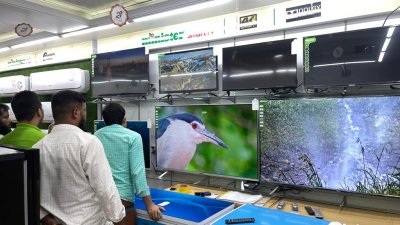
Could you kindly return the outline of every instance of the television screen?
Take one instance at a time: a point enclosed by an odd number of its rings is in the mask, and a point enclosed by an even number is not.
[[[149,60],[148,55],[145,55],[145,48],[132,49],[98,54],[92,55],[92,96],[97,97],[118,95],[141,94],[147,93],[149,85]]]
[[[305,51],[304,56],[304,84],[306,88],[313,88],[335,86],[347,86],[377,84],[398,83],[400,80],[400,65],[399,61],[400,55],[400,27],[380,27],[370,29],[337,33],[332,34],[308,37],[304,38],[304,47]]]
[[[208,91],[217,90],[218,86],[217,77],[217,58],[213,54],[213,48],[208,48],[206,49],[195,50],[189,51],[172,53],[159,55],[159,92],[162,93],[187,92]]]
[[[296,55],[292,53],[292,43],[294,39],[278,41],[233,47],[223,49],[223,90],[226,91],[244,90],[259,89],[297,87],[297,74]]]
[[[150,154],[151,150],[150,145],[150,129],[148,128],[147,121],[127,121],[127,128],[140,134],[142,138],[143,146],[144,160],[145,164],[145,168],[150,169],[151,167],[151,163]],[[97,120],[95,121],[94,122],[94,131],[96,131],[106,126],[103,120]]]
[[[386,97],[358,97],[273,100],[268,100],[263,104],[260,113],[261,176],[261,180],[280,184],[301,185],[305,186],[374,194],[395,195],[400,196],[400,138],[400,97],[391,96]]]
[[[184,171],[252,180],[258,180],[259,169],[258,164],[257,111],[252,111],[251,105],[193,105],[189,106],[157,106],[155,111],[156,123],[157,167],[167,170]]]

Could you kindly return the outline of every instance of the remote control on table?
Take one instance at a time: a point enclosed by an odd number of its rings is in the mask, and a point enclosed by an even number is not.
[[[315,213],[313,209],[309,206],[305,206],[305,209],[309,215],[315,215]]]
[[[314,210],[315,214],[315,217],[319,219],[323,219],[323,215],[320,209],[319,208],[315,208]]]
[[[284,208],[286,203],[284,203],[286,202],[282,200],[278,202],[277,209],[279,210],[283,210],[283,208]]]
[[[299,209],[297,204],[296,203],[292,203],[292,212],[297,213],[299,212]]]
[[[249,223],[254,223],[255,221],[255,219],[253,218],[238,218],[234,219],[226,219],[225,222],[227,224],[234,224]]]

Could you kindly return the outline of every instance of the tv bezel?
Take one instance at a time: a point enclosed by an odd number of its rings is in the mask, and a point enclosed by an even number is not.
[[[303,44],[303,84],[305,89],[309,89],[328,88],[334,88],[353,87],[357,87],[378,86],[384,86],[391,85],[400,84],[400,77],[398,81],[384,82],[362,82],[347,84],[307,84],[306,79],[307,74],[310,74],[305,72],[305,67],[306,57],[305,50],[306,52],[305,45],[305,40],[308,38],[326,36],[339,34],[364,31],[372,29],[383,28],[387,28],[387,26],[383,27],[373,27],[355,30],[345,31],[326,34],[308,36],[304,36],[303,39],[302,46]],[[396,26],[393,27],[400,29],[400,25]]]
[[[151,133],[150,128],[148,128],[149,140],[149,149],[147,155],[148,153],[149,163],[149,167],[144,166],[146,170],[150,170],[153,164],[151,158],[151,152],[152,154],[151,145]],[[93,127],[94,125],[94,132],[101,129],[96,129],[96,122],[103,122],[104,124],[104,120],[94,120]],[[147,124],[147,121],[133,120],[128,120],[126,121],[127,123],[132,122],[146,122]],[[146,162],[145,161],[146,157],[144,155],[144,163],[146,166]],[[143,139],[142,137],[142,141],[143,143]],[[106,126],[107,125],[103,126],[106,127]],[[129,129],[128,126],[127,128]]]
[[[144,51],[144,55],[139,55],[141,56],[145,56],[147,59],[147,68],[148,66],[147,73],[147,86],[151,86],[150,79],[150,61],[149,54],[146,54],[145,48],[143,47],[138,47],[140,48],[126,49],[116,51],[106,52],[94,54],[91,55],[91,67],[92,65],[91,78],[90,82],[91,88],[90,93],[92,97],[96,97],[100,98],[102,97],[123,96],[132,96],[143,95],[148,93],[148,89],[147,91],[142,91],[142,90],[146,84],[140,85],[138,90],[133,87],[131,87],[130,92],[122,92],[114,93],[114,91],[110,91],[113,93],[100,94],[94,93],[94,87],[93,82],[103,82],[107,84],[110,84],[115,83],[112,80],[108,81],[93,81],[94,77],[96,76],[95,71],[95,62],[98,55],[103,55],[121,52],[124,51],[132,51],[138,49],[143,49]],[[131,79],[128,81],[132,82],[135,81]]]
[[[252,111],[256,111],[256,120],[257,128],[256,132],[257,136],[256,135],[257,149],[256,148],[257,156],[257,178],[253,178],[239,177],[223,175],[197,171],[179,170],[172,169],[168,168],[163,168],[158,166],[157,154],[156,155],[156,169],[160,171],[167,171],[183,173],[189,174],[202,175],[206,176],[215,177],[227,178],[236,180],[251,181],[259,182],[261,178],[261,168],[260,153],[259,122],[259,110],[254,110]],[[155,107],[155,111],[156,113],[157,107],[176,107],[199,106],[219,106],[242,105],[247,105],[252,108],[252,104],[241,103],[239,104],[211,104],[189,105],[156,105]],[[155,119],[155,146],[156,154],[157,152],[157,133],[158,119]]]
[[[160,75],[161,77],[160,68],[160,59],[158,56],[158,67],[159,71],[158,75],[159,89],[159,93],[162,94],[182,93],[193,93],[202,92],[217,91],[219,88],[219,81],[218,62],[218,56],[217,56],[213,54],[213,57],[215,57],[216,63],[216,70],[212,73],[215,73],[216,84],[216,88],[208,89],[185,90],[168,91],[164,91],[160,88],[162,87],[161,82]],[[213,51],[213,47],[209,47],[207,48],[195,49],[183,51],[167,53],[163,54],[164,55],[169,55],[185,53],[192,52],[207,50],[209,50],[209,49]]]
[[[342,189],[338,189],[323,187],[317,187],[306,185],[286,183],[274,182],[261,179],[261,155],[259,156],[260,162],[260,183],[269,184],[276,186],[287,187],[291,189],[298,189],[313,190],[333,192],[340,193],[345,193],[343,194],[349,193],[355,195],[366,196],[374,196],[387,198],[400,199],[400,194],[399,196],[393,195],[389,195],[370,193],[366,193],[349,190]],[[352,98],[375,97],[396,97],[400,98],[400,95],[376,95],[372,94],[354,95],[339,96],[337,95],[326,95],[322,94],[320,95],[316,95],[304,96],[293,97],[275,98],[271,98],[264,100],[267,101],[285,100],[302,99],[306,99],[310,100],[315,99],[327,99]],[[261,141],[259,141],[260,147],[260,155],[262,152],[261,145]],[[258,126],[258,131],[261,132],[261,130]]]
[[[282,86],[266,87],[246,88],[225,88],[224,82],[224,78],[222,76],[222,90],[225,91],[238,91],[255,90],[259,90],[278,89],[293,89],[297,88],[299,84],[298,73],[297,58],[297,54],[292,54],[296,56],[296,64],[295,62],[296,73],[295,78],[296,76],[296,85],[292,86]],[[223,48],[222,53],[224,56],[224,49],[234,48],[247,46],[251,45],[255,45],[259,44],[276,42],[288,40],[292,40],[292,42],[298,39],[296,38],[291,38],[287,39],[279,40],[264,42],[258,43],[254,43],[247,45],[242,45],[229,47]],[[222,71],[224,71],[224,63],[222,63]]]

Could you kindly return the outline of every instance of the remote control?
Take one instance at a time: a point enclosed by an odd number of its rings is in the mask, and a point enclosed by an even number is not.
[[[319,208],[315,208],[314,210],[315,214],[315,217],[319,219],[323,219],[323,215],[320,209]]]
[[[309,206],[305,206],[305,209],[309,215],[315,215],[315,213],[313,209]]]
[[[299,211],[298,205],[296,203],[292,203],[292,212],[294,213],[298,213]]]
[[[234,219],[226,219],[225,222],[227,224],[234,224],[249,223],[254,223],[255,221],[255,219],[253,218],[238,218]]]
[[[282,200],[280,201],[279,202],[277,206],[278,211],[279,210],[283,210],[283,208],[284,208],[286,203],[284,203],[286,202]]]

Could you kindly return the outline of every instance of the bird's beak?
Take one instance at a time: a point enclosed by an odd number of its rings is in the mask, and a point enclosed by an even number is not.
[[[219,138],[216,135],[205,129],[201,130],[200,132],[203,136],[204,138],[205,136],[205,141],[213,143],[222,147],[226,149],[229,149],[227,145]]]

